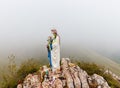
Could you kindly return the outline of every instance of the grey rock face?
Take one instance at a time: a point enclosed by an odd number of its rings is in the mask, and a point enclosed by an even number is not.
[[[104,78],[103,77],[96,74],[93,74],[88,80],[90,85],[93,86],[93,85],[98,88],[110,88],[108,84]]]
[[[18,84],[17,88],[110,88],[108,84],[104,78],[96,74],[95,74],[91,76],[88,75],[86,71],[83,70],[78,66],[72,63],[71,62],[69,58],[62,58],[61,61],[61,70],[57,71],[53,73],[52,73],[51,69],[46,67],[45,65],[42,70],[39,70],[39,73],[36,75],[33,74],[29,74],[24,80],[22,84]]]
[[[65,76],[67,83],[67,87],[70,88],[74,88],[73,81],[73,79],[71,75],[72,75],[70,72],[68,64],[69,60],[63,58],[61,64],[63,65],[61,66],[63,71],[63,75]]]

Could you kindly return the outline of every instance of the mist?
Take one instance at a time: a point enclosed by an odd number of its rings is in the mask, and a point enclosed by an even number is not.
[[[75,48],[82,47],[93,50],[109,57],[110,56],[114,54],[119,54],[120,48],[120,24],[119,26],[120,20],[120,9],[119,11],[120,5],[119,6],[120,1],[118,0],[65,0],[19,0],[21,1],[15,0],[4,0],[0,1],[0,61],[4,62],[6,61],[8,56],[12,54],[14,54],[18,59],[29,58],[38,58],[44,56],[45,54],[47,59],[47,56],[46,43],[47,37],[52,34],[51,33],[50,31],[53,27],[57,29],[61,39],[61,48],[65,47],[69,49]]]

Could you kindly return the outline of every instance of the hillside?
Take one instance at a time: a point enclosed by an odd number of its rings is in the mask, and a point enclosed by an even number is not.
[[[79,81],[81,76],[83,78],[81,78],[82,80],[80,81],[84,83],[83,77],[86,80],[90,80],[87,78],[93,79],[97,81],[103,80],[104,77],[110,87],[113,88],[120,88],[120,82],[119,84],[120,79],[117,78],[112,72],[112,75],[110,69],[109,72],[105,71],[106,70],[102,67],[92,63],[87,63],[79,61],[72,61],[71,63],[70,59],[66,58],[62,58],[64,59],[61,59],[61,69],[56,72],[54,72],[58,74],[54,75],[55,76],[54,78],[52,73],[51,74],[51,69],[50,69],[48,64],[45,64],[44,61],[39,60],[35,59],[30,59],[23,61],[18,67],[14,59],[11,59],[8,65],[6,67],[8,68],[5,68],[1,69],[0,76],[0,88],[16,88],[18,84],[20,84],[18,88],[22,88],[20,86],[24,84],[24,86],[31,86],[30,84],[32,84],[37,83],[41,85],[41,84],[46,78],[47,77],[48,79],[48,76],[45,76],[46,70],[48,75],[49,73],[49,78],[53,77],[52,80],[57,76],[57,77],[60,76],[59,78],[62,80],[64,79],[63,84],[66,83],[67,79],[67,78],[71,78],[69,76],[71,75],[73,81],[76,80],[77,82],[76,77],[78,76],[76,76],[79,72]],[[70,75],[67,74],[70,72]],[[30,87],[26,87],[28,88],[32,88]],[[36,88],[37,87],[31,87],[34,88]],[[37,82],[33,82],[36,81],[37,79]],[[100,80],[97,79],[100,78]],[[93,86],[93,84],[90,85]],[[85,77],[83,76],[86,75]],[[65,75],[66,73],[66,77]],[[37,84],[35,85],[37,86]],[[40,88],[39,86],[38,88]],[[65,86],[64,88],[66,88]],[[67,71],[69,72],[66,72]],[[49,80],[50,82],[50,79]],[[55,82],[56,84],[56,81]]]
[[[71,63],[70,59],[66,58],[62,58],[61,63],[61,70],[56,71],[53,73],[50,68],[46,67],[48,66],[43,66],[42,69],[41,69],[36,73],[30,74],[26,76],[23,82],[24,83],[19,83],[17,87],[18,88],[110,88],[110,87],[105,79],[101,76],[96,74],[91,75],[93,76],[88,75],[86,71],[82,70],[79,66],[73,63]]]
[[[65,54],[65,56],[69,56],[75,60],[78,60],[78,61],[84,61],[85,62],[95,63],[95,64],[101,65],[101,66],[105,66],[106,69],[109,69],[118,75],[120,75],[120,64],[117,63],[112,60],[110,58],[107,58],[108,57],[103,56],[91,50],[87,50],[82,48],[71,49],[71,50],[70,49],[67,49],[62,52],[63,53]],[[65,52],[69,52],[69,53],[65,53]],[[71,52],[69,52],[70,50]]]
[[[119,56],[115,55],[117,56],[112,56],[110,57],[111,59],[112,60],[119,64],[120,64],[120,56],[118,55]]]

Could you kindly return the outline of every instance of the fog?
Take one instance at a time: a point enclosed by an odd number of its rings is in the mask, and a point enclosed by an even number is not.
[[[6,59],[10,54],[14,54],[19,59],[24,57],[27,58],[31,58],[33,57],[38,58],[42,56],[43,55],[47,54],[46,47],[46,42],[47,36],[51,35],[50,29],[55,28],[56,28],[61,38],[61,46],[63,47],[67,47],[72,46],[72,48],[81,47],[83,47],[94,50],[100,53],[108,56],[114,53],[118,53],[119,55],[120,47],[120,9],[120,0],[1,0],[0,3],[0,58],[2,61],[6,61]]]

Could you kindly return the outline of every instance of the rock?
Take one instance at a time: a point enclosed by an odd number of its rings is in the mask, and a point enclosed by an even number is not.
[[[74,88],[73,81],[73,80],[69,71],[68,63],[68,59],[67,61],[64,57],[61,62],[62,66],[61,66],[63,71],[63,75],[64,75],[66,79],[67,85],[68,88]]]
[[[79,79],[80,77],[82,87],[80,88],[89,88],[88,82],[87,81],[88,75],[85,70],[84,72],[78,65],[77,68],[79,72]]]
[[[94,74],[91,76],[92,77],[88,79],[88,81],[91,87],[97,88],[95,87],[100,88],[110,88],[107,82],[103,77],[96,74]]]
[[[23,83],[23,88],[41,88],[41,84],[39,78],[39,76],[37,75],[30,74],[27,76],[26,77]]]
[[[61,63],[61,70],[54,72],[52,72],[52,70],[46,66],[44,66],[37,72],[40,72],[36,74],[34,73],[35,74],[30,74],[26,76],[23,82],[23,83],[18,84],[17,88],[110,88],[108,84],[104,78],[96,74],[95,74],[91,76],[88,75],[86,71],[82,70],[80,67],[73,63],[72,64],[69,58],[62,58]]]
[[[87,74],[84,70],[83,72],[79,73],[80,81],[81,79],[82,88],[89,88],[89,86],[87,80]]]
[[[42,83],[42,87],[45,88],[49,88],[49,83],[47,81],[43,81]]]
[[[61,80],[57,78],[54,83],[55,83],[55,88],[63,88],[62,81]]]
[[[79,73],[76,68],[76,66],[72,64],[70,67],[70,71],[74,82],[74,87],[77,88],[81,88],[81,82],[79,78]]]
[[[18,84],[17,87],[18,88],[23,88],[22,84]]]

